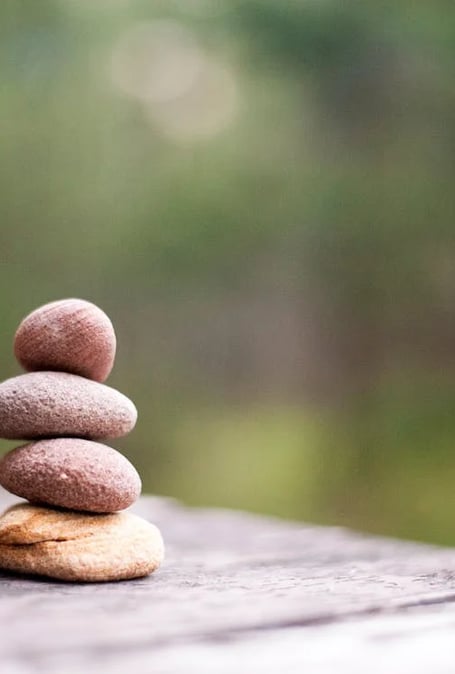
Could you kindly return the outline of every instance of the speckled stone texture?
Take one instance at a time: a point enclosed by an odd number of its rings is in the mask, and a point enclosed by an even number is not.
[[[8,510],[0,519],[0,568],[21,573],[41,575],[67,581],[101,582],[142,577],[150,574],[161,564],[164,554],[164,547],[161,535],[157,527],[137,516],[129,513],[118,513],[103,515],[77,513],[23,504],[19,504]]]
[[[85,440],[69,438],[42,440],[19,447],[9,452],[0,462],[0,484],[9,491],[32,502],[71,509],[101,513],[115,512],[127,508],[138,499],[141,489],[141,480],[134,466],[119,452],[105,445]]]
[[[11,439],[29,439],[60,436],[70,436],[95,439],[120,437],[130,432],[136,423],[137,411],[133,403],[124,395],[112,388],[76,375],[60,372],[36,372],[22,375],[9,379],[0,384],[0,437]]]
[[[111,321],[103,311],[92,303],[78,299],[66,299],[49,303],[37,309],[24,318],[15,335],[14,350],[19,363],[28,371],[38,371],[53,370],[74,373],[101,382],[107,378],[113,366],[116,348],[116,337]]]

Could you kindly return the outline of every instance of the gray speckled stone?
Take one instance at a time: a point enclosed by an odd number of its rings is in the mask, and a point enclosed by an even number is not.
[[[113,388],[76,375],[60,372],[35,372],[18,376],[7,380],[0,384],[0,437],[11,439],[30,439],[48,437],[71,436],[96,439],[121,437],[131,431],[136,423],[137,413],[135,406],[128,398]]]
[[[21,446],[7,453],[0,462],[0,484],[10,492],[33,502],[77,510],[105,513],[119,511],[133,504],[140,495],[141,487],[141,480],[134,466],[119,452],[102,444],[86,440],[69,438],[61,438],[40,441]]]

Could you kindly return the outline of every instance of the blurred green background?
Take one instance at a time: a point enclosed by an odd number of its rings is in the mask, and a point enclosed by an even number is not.
[[[12,338],[19,319],[41,303],[72,295],[97,302],[112,317],[119,339],[118,362],[109,382],[136,401],[140,415],[135,433],[116,444],[139,467],[146,491],[178,497],[189,503],[233,507],[455,545],[455,6],[452,2],[287,0],[5,0],[0,3],[0,341],[3,378],[20,372],[12,356]]]

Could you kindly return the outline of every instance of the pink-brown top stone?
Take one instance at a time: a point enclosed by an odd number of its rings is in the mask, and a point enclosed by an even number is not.
[[[34,442],[17,448],[7,453],[0,462],[0,484],[11,493],[33,502],[77,510],[103,513],[114,512],[125,509],[134,503],[140,495],[141,485],[140,477],[132,464],[119,452],[105,445],[87,440],[71,438],[60,438]]]
[[[110,387],[73,374],[61,372],[34,372],[11,378],[0,384],[0,437],[8,439],[32,439],[49,437],[70,436],[92,439],[111,438],[120,437],[130,432],[136,423],[137,413],[135,406],[125,395]]]
[[[38,308],[23,319],[17,330],[14,341],[14,351],[17,359],[26,371],[58,370],[80,375],[102,383],[108,376],[113,366],[116,348],[116,337],[111,321],[99,307],[87,301],[79,299],[65,299],[47,304]]]

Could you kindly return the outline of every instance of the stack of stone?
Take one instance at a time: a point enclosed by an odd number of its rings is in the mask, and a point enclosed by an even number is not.
[[[89,302],[72,299],[50,303],[34,311],[23,320],[16,333],[14,346],[16,357],[27,373],[7,380],[0,384],[0,438],[32,441],[8,452],[0,462],[0,484],[14,494],[32,502],[15,505],[0,518],[0,568],[76,581],[101,581],[133,578],[147,575],[158,567],[163,557],[163,544],[159,530],[152,524],[132,514],[119,512],[135,502],[141,491],[140,477],[130,462],[119,452],[96,441],[124,436],[133,429],[137,416],[135,405],[120,392],[103,384],[113,366],[116,347],[116,338],[111,322],[104,312]]]

